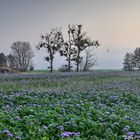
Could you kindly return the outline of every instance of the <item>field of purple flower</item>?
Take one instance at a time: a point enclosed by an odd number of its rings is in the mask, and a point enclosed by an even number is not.
[[[29,74],[7,75],[0,75],[0,139],[3,140],[72,140],[138,140],[140,139],[140,72],[112,72],[100,72],[78,73],[72,73],[38,74]]]

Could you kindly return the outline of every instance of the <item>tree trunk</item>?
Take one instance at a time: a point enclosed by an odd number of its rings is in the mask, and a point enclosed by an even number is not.
[[[79,72],[79,63],[77,61],[77,70],[75,71]]]
[[[68,67],[68,70],[70,73],[71,69],[71,57],[69,53]]]
[[[79,66],[80,60],[79,62],[80,56],[80,52],[78,48],[77,62],[77,72],[79,72]]]
[[[86,57],[86,59],[84,67],[83,66],[83,71],[87,71],[87,69],[88,57],[89,56],[87,52]]]
[[[50,65],[50,72],[53,72],[53,58],[51,58]]]

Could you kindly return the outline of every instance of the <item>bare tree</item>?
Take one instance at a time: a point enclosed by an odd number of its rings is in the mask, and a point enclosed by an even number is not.
[[[87,47],[84,51],[83,57],[81,63],[80,62],[80,67],[81,71],[87,71],[94,66],[97,60],[97,58],[94,52],[94,51],[96,48],[92,46],[91,47]]]
[[[71,66],[71,62],[73,59],[73,55],[77,53],[77,51],[76,51],[72,37],[70,25],[68,25],[68,41],[65,41],[62,48],[61,48],[60,52],[60,56],[62,56],[66,57],[67,65],[63,65],[63,69],[66,68],[66,71],[71,71],[72,65]]]
[[[22,71],[27,71],[30,67],[32,64],[32,59],[34,56],[34,54],[31,47],[29,42],[24,42],[16,41],[18,42],[14,42],[11,47],[12,51],[12,55],[14,56],[17,69],[21,70]]]
[[[76,65],[77,69],[76,67],[77,73],[79,70],[79,66],[81,62],[82,58],[80,55],[83,50],[88,47],[93,46],[99,46],[99,42],[97,41],[91,41],[90,38],[86,37],[86,33],[84,31],[82,34],[82,25],[80,25],[74,26],[74,25],[70,27],[70,29],[73,39],[73,41],[77,51],[77,53],[78,54],[74,55],[73,59],[76,63]]]
[[[42,35],[41,38],[41,40],[38,46],[37,47],[38,49],[45,48],[47,50],[48,56],[46,57],[45,58],[46,61],[50,63],[50,72],[54,71],[53,70],[53,65],[54,55],[55,55],[57,51],[59,51],[62,46],[63,42],[63,39],[62,32],[56,28],[57,29],[52,29],[49,34],[48,32],[46,35]]]

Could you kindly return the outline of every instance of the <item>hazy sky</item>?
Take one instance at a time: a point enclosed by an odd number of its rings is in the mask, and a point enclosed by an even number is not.
[[[11,51],[10,47],[14,41],[29,41],[34,50],[35,54],[34,63],[37,69],[45,68],[49,65],[44,60],[45,54],[45,50],[37,51],[35,47],[40,40],[40,33],[44,34],[50,31],[51,28],[56,27],[63,27],[63,31],[66,32],[67,27],[68,23],[83,24],[83,29],[91,39],[100,41],[101,45],[97,51],[98,63],[96,68],[122,68],[122,64],[123,58],[126,52],[132,52],[136,47],[140,47],[140,0],[0,0],[0,52],[3,52],[7,54]],[[56,56],[55,63],[55,67],[57,67],[64,63],[63,59]],[[109,52],[106,50],[109,49]]]

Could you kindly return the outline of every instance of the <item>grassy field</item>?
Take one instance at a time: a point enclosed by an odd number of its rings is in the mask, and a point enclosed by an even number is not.
[[[5,75],[0,75],[0,140],[75,140],[123,140],[140,139],[140,72],[104,71],[92,71],[94,72],[80,73],[57,73],[51,74],[42,72],[21,74]]]

